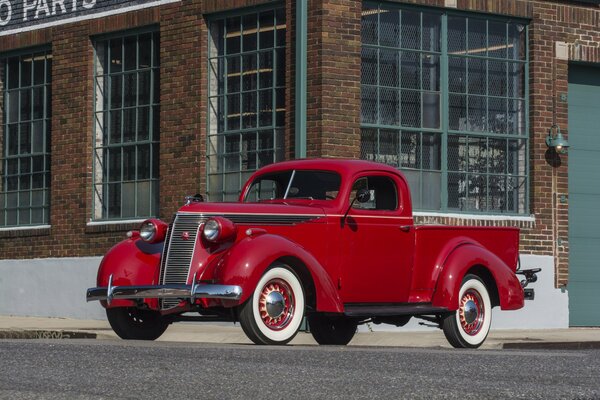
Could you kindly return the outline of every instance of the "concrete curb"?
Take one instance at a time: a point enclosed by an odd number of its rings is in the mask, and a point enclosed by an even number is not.
[[[119,340],[115,335],[107,333],[98,333],[93,331],[83,330],[45,329],[0,329],[0,339],[50,340],[77,339],[112,340]],[[488,350],[498,349],[515,350],[579,350],[600,349],[600,341],[510,341],[495,343],[493,340],[488,343],[483,345],[481,349]],[[350,346],[369,347],[387,347],[434,348],[447,349],[452,347],[440,346],[431,346],[426,343],[415,346],[415,343],[406,343],[404,346],[401,342],[389,343],[379,343],[373,345],[371,344],[357,343]],[[226,335],[222,341],[216,342],[210,335],[203,340],[198,337],[189,343],[208,343],[239,344],[240,340],[236,340],[237,335]],[[182,337],[183,341],[171,337],[171,341],[184,342],[189,342]],[[301,341],[295,345],[312,345]]]
[[[580,342],[522,342],[502,343],[502,349],[517,349],[540,350],[579,350],[600,349],[600,341],[584,341]]]
[[[99,335],[95,333],[83,331],[57,330],[0,330],[0,339],[100,339]]]

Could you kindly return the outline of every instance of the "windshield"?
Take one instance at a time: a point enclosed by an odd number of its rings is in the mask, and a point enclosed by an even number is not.
[[[256,202],[273,200],[296,199],[323,200],[334,200],[337,196],[340,188],[341,178],[337,173],[326,171],[296,170],[288,170],[259,176],[253,181],[247,193],[244,202]]]

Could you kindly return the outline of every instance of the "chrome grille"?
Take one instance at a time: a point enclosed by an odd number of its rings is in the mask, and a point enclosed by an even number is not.
[[[163,285],[174,284],[186,284],[188,279],[189,272],[199,227],[207,218],[203,215],[183,214],[177,214],[174,221],[169,230],[161,264],[161,272],[159,284]],[[163,299],[161,302],[161,309],[169,309],[179,305],[178,299]],[[185,231],[189,234],[189,239],[185,240],[181,237]]]

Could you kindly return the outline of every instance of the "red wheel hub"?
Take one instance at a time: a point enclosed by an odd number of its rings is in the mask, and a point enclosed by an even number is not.
[[[485,317],[484,303],[479,293],[473,289],[467,289],[460,300],[458,313],[461,326],[465,333],[471,336],[478,334],[482,328]]]
[[[289,284],[281,279],[273,279],[265,284],[259,296],[258,305],[260,316],[266,327],[273,330],[283,330],[290,322],[294,314],[295,302],[294,294]]]

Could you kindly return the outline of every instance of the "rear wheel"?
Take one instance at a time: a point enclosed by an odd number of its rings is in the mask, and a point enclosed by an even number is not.
[[[251,297],[240,307],[239,316],[241,326],[248,338],[256,344],[263,344],[280,345],[288,343],[297,333],[303,318],[305,305],[304,291],[299,279],[294,272],[283,266],[276,266],[266,271],[258,283]]]
[[[444,317],[442,325],[445,336],[451,345],[456,348],[477,348],[484,342],[489,332],[491,321],[491,303],[488,291],[485,285],[478,276],[469,274],[464,277],[459,294],[459,303],[457,311]]]
[[[310,331],[315,341],[321,345],[346,345],[351,341],[355,334],[357,327],[356,321],[350,319],[337,317],[330,317],[320,314],[313,314],[308,317],[308,320]]]
[[[157,311],[142,310],[132,307],[120,307],[118,308],[111,308],[106,310],[108,320],[114,332],[122,339],[139,340],[154,340],[160,337],[165,331],[169,324]]]

